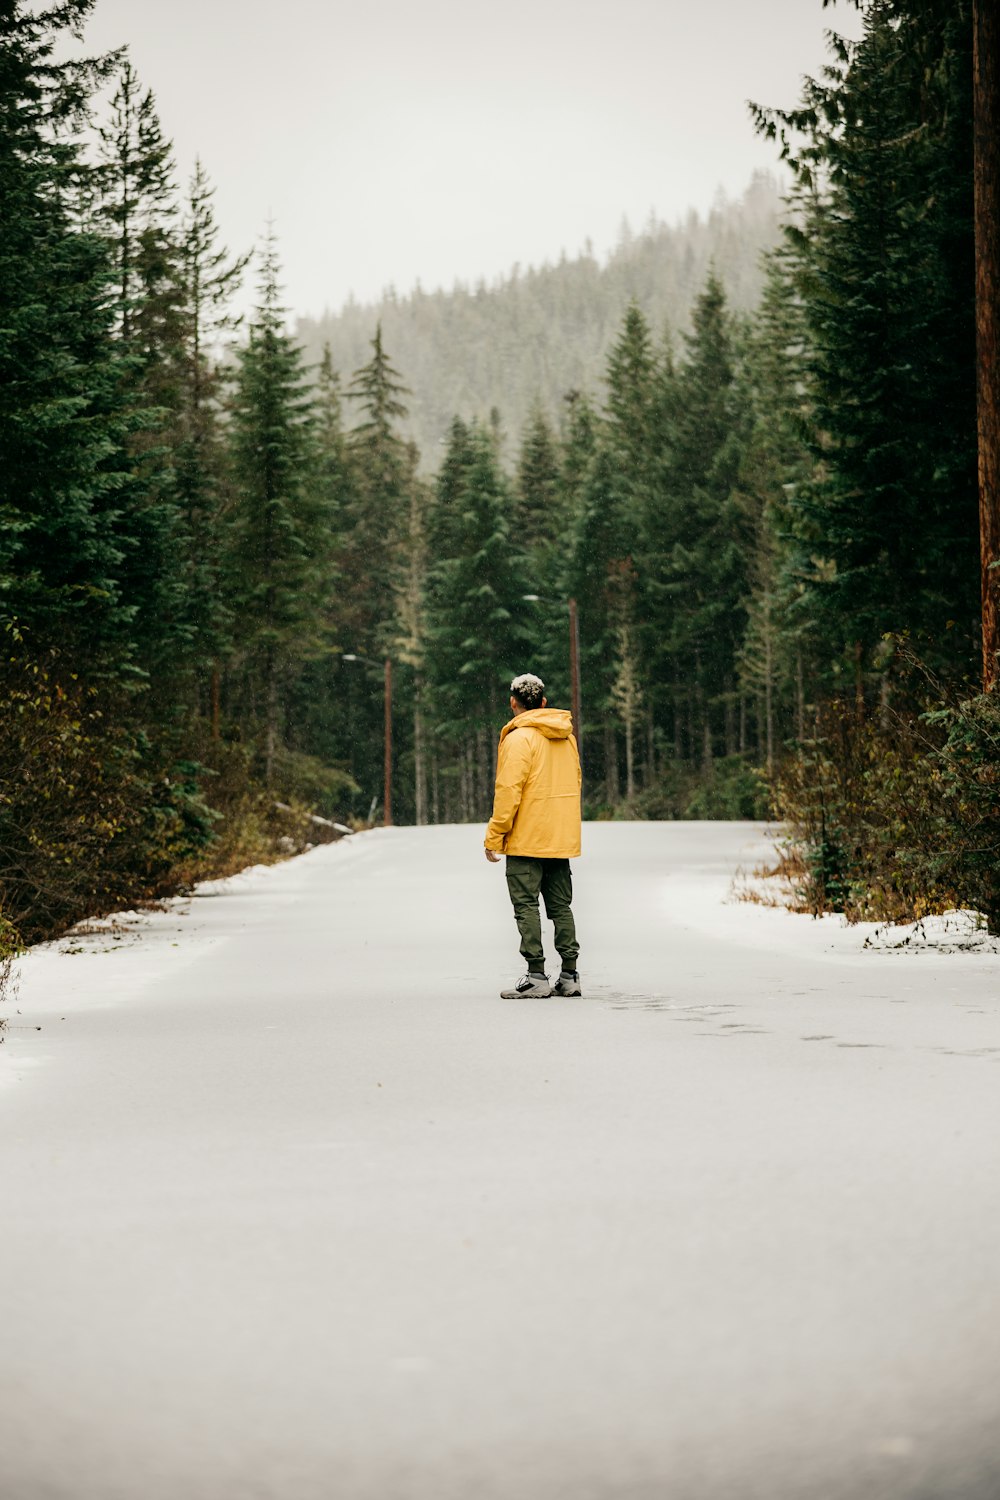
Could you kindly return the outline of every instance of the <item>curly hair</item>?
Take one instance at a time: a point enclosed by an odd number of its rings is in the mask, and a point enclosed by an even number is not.
[[[530,673],[524,673],[515,677],[510,685],[510,692],[522,706],[526,712],[541,707],[545,691],[545,686],[541,679]]]

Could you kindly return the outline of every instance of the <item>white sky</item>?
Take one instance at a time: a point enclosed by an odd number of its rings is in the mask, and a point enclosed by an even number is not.
[[[276,218],[288,304],[298,313],[319,313],[354,296],[369,301],[391,282],[403,294],[419,279],[427,290],[577,252],[589,236],[599,254],[612,247],[624,213],[638,229],[652,211],[671,222],[690,208],[706,209],[719,189],[738,196],[755,168],[776,169],[775,148],[753,134],[744,101],[790,106],[798,99],[800,78],[823,65],[825,27],[855,32],[857,16],[845,1],[824,12],[820,0],[515,0],[489,6],[478,0],[266,0],[100,0],[86,37],[92,51],[127,43],[143,84],[152,87],[185,179],[198,153],[217,187],[217,212],[226,242],[234,252],[254,245],[270,212]]]

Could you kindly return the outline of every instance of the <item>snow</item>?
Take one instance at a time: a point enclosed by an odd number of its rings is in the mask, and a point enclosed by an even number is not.
[[[5,1317],[0,1352],[0,1492],[17,1500],[328,1500],[607,1500],[670,1494],[673,1500],[915,1500],[919,1494],[985,1500],[1000,1491],[1000,1347],[995,1336],[1000,1235],[1000,955],[958,915],[901,935],[732,900],[734,874],[766,859],[767,830],[743,824],[599,824],[585,828],[584,857],[574,865],[584,1000],[500,1001],[496,992],[520,971],[502,873],[483,859],[480,828],[375,830],[215,885],[153,913],[123,913],[23,959],[0,1053]]]

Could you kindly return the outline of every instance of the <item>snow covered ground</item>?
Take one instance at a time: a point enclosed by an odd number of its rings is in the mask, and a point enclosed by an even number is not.
[[[496,991],[520,971],[501,869],[484,862],[478,829],[391,830],[354,837],[277,867],[249,872],[150,915],[127,915],[26,957],[6,1005],[0,1075],[3,1331],[0,1341],[0,1492],[6,1500],[713,1500],[993,1500],[1000,1492],[1000,954],[956,920],[902,936],[728,900],[734,873],[765,858],[764,829],[736,824],[590,825],[576,873],[584,999],[500,1002]]]

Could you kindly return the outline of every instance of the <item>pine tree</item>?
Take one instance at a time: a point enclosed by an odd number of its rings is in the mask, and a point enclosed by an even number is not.
[[[580,504],[582,492],[597,446],[598,418],[586,393],[575,389],[566,393],[564,400],[564,419],[561,443],[559,482],[560,511],[567,527],[572,529]]]
[[[658,367],[648,322],[634,300],[627,309],[620,334],[609,356],[607,368],[607,423],[609,439],[623,483],[627,490],[630,507],[637,513],[645,501],[654,478],[657,424]]]
[[[123,497],[135,543],[123,557],[123,587],[137,602],[136,632],[143,644],[142,663],[161,705],[150,711],[157,714],[184,692],[196,652],[198,590],[184,564],[188,557],[184,510],[178,495],[175,467],[184,399],[184,293],[172,148],[161,127],[152,93],[143,89],[128,59],[120,64],[108,122],[99,128],[100,157],[93,175],[95,191],[90,197],[90,222],[107,237],[115,273],[114,311],[121,379],[131,412],[128,449],[133,461],[131,481]]]
[[[197,159],[187,192],[178,243],[181,276],[180,403],[173,430],[175,499],[181,514],[187,582],[187,618],[193,638],[193,664],[203,688],[207,685],[213,737],[220,737],[220,666],[232,649],[232,621],[225,603],[223,575],[225,569],[227,481],[222,413],[224,395],[220,341],[240,324],[230,307],[249,260],[249,255],[232,256],[220,242],[213,204],[214,190],[201,162]]]
[[[326,495],[331,526],[336,532],[343,525],[350,496],[350,483],[346,436],[344,430],[340,377],[333,364],[331,350],[328,343],[324,348],[317,374],[315,393],[315,427],[321,481]]]
[[[197,432],[200,417],[212,410],[218,399],[220,340],[239,326],[239,318],[233,315],[230,307],[251,258],[250,253],[234,256],[220,243],[213,203],[215,191],[200,159],[196,160],[185,199],[178,245],[182,295],[182,347],[186,361],[184,385],[185,405],[193,429]]]
[[[671,633],[665,644],[671,660],[669,672],[687,695],[690,753],[709,765],[721,746],[727,754],[736,750],[736,659],[745,626],[745,603],[747,595],[746,540],[734,494],[748,419],[745,394],[737,381],[737,349],[723,288],[713,272],[694,307],[692,332],[684,337],[687,356],[677,373],[671,450],[666,480],[671,503],[669,548],[658,583],[673,599],[670,615]]]
[[[861,702],[869,670],[892,661],[883,639],[887,632],[910,632],[937,669],[964,672],[977,613],[971,198],[971,34],[967,0],[932,7],[904,0],[872,0],[865,8],[862,38],[854,45],[834,39],[835,60],[822,81],[809,80],[800,110],[757,113],[760,128],[780,138],[797,174],[798,220],[788,243],[809,324],[817,477],[797,498],[801,529],[815,538],[813,572],[806,582],[809,609],[825,642],[832,682],[851,677]]]
[[[631,557],[621,516],[621,493],[614,455],[608,445],[600,445],[589,469],[576,519],[567,577],[569,596],[576,599],[579,611],[581,706],[588,728],[587,771],[588,784],[593,785],[603,770],[606,801],[616,803],[619,794],[616,728],[617,716],[614,700],[617,646],[612,605],[612,593],[617,572]],[[590,733],[591,723],[599,732]]]
[[[272,781],[280,737],[281,689],[294,667],[321,647],[329,577],[331,541],[326,506],[318,491],[312,393],[307,389],[302,352],[285,330],[285,312],[279,301],[277,248],[270,231],[260,257],[259,298],[249,325],[247,342],[238,352],[233,411],[233,460],[236,506],[233,521],[231,596],[247,678],[258,688],[258,712],[263,732],[264,780]]]
[[[536,563],[532,571],[541,576],[550,564],[554,545],[563,530],[560,512],[560,473],[556,441],[549,421],[541,405],[536,404],[523,435],[518,459],[513,522],[518,545]]]
[[[805,578],[811,569],[810,554],[816,539],[798,531],[797,497],[812,478],[812,417],[807,385],[805,316],[782,255],[774,254],[767,264],[765,292],[749,338],[745,363],[753,414],[752,426],[741,460],[737,497],[749,534],[747,628],[738,656],[741,690],[758,703],[763,757],[769,771],[774,767],[782,722],[801,738],[804,732],[804,677],[807,660],[812,667],[808,617],[801,607]]]
[[[58,64],[53,60],[66,32],[77,33],[92,8],[91,0],[69,0],[56,12],[34,13],[22,4],[7,5],[0,19],[0,214],[4,227],[0,242],[0,606],[7,620],[16,619],[40,649],[58,643],[71,659],[101,673],[122,673],[136,655],[135,605],[122,586],[122,558],[132,541],[122,506],[129,475],[122,453],[128,427],[110,333],[107,295],[111,274],[104,240],[77,227],[74,211],[87,170],[79,148],[80,115],[106,64]]]
[[[225,598],[225,556],[226,464],[223,408],[222,339],[239,326],[230,306],[249,262],[249,255],[232,256],[220,242],[213,204],[214,190],[200,160],[196,160],[186,193],[177,240],[178,274],[180,278],[180,332],[175,353],[180,371],[177,409],[168,422],[172,456],[172,495],[179,514],[178,529],[184,537],[175,560],[186,585],[186,617],[196,706],[209,712],[213,739],[220,737],[220,681],[222,662],[232,649],[232,624]]]
[[[463,816],[481,814],[488,793],[496,727],[503,716],[509,682],[520,668],[520,654],[526,644],[523,558],[512,546],[509,526],[510,494],[487,431],[476,427],[453,436],[463,451],[456,551],[448,557],[434,556],[428,573],[427,598],[428,677],[434,708],[438,741],[462,761]]]
[[[110,240],[116,272],[116,319],[123,343],[137,358],[144,383],[159,404],[175,408],[177,403],[175,355],[181,344],[183,290],[177,221],[178,215],[171,142],[164,135],[151,90],[143,90],[131,62],[126,59],[121,67],[109,123],[99,130],[102,152],[98,174],[97,222],[103,226]]]
[[[463,532],[462,511],[462,499],[465,492],[467,472],[473,456],[473,445],[469,426],[456,416],[450,425],[447,445],[436,480],[434,499],[428,519],[428,538],[432,557],[437,561],[455,556],[459,552]]]
[[[355,595],[355,629],[361,649],[374,649],[392,633],[395,598],[403,566],[402,547],[408,511],[408,484],[412,469],[407,447],[397,428],[408,411],[402,399],[408,393],[385,351],[380,323],[371,342],[372,359],[355,373],[347,392],[348,398],[358,404],[363,418],[348,434],[348,449],[352,466],[352,505],[346,542],[350,574],[363,583],[363,591]]]

